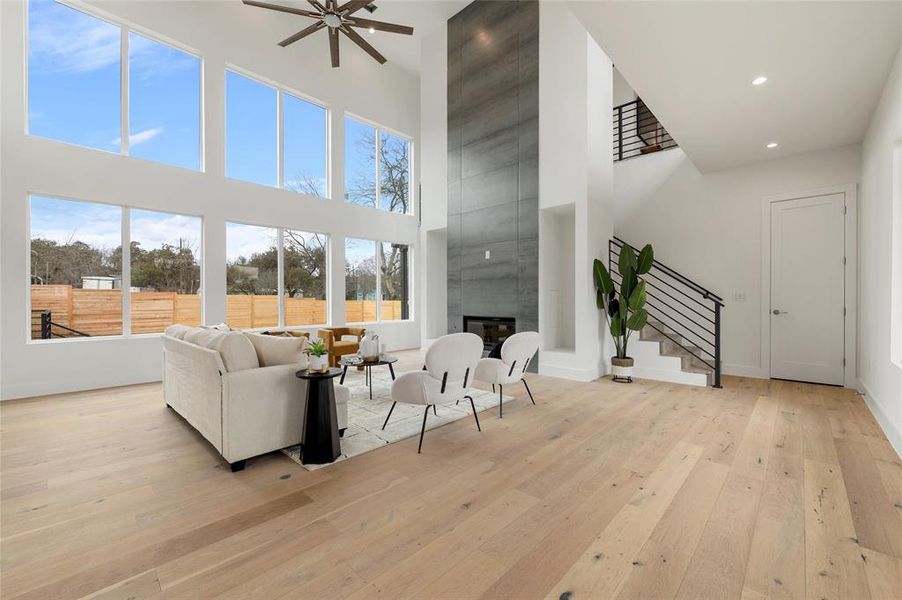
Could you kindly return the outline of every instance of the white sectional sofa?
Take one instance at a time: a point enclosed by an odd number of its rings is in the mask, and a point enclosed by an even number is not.
[[[302,442],[306,395],[306,382],[296,377],[294,372],[307,366],[303,350],[305,338],[281,338],[250,333],[173,325],[163,334],[163,387],[165,402],[206,438],[236,471],[244,468],[245,459],[297,444]],[[343,432],[347,425],[348,389],[335,383],[335,395],[339,429]]]

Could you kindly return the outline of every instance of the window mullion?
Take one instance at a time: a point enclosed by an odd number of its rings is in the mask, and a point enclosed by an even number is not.
[[[381,208],[381,162],[380,158],[381,154],[381,134],[379,128],[374,128],[375,136],[375,144],[374,148],[375,154],[375,173],[376,177],[375,186],[375,208]]]
[[[121,233],[121,282],[122,304],[122,329],[123,335],[127,336],[131,335],[131,298],[130,294],[131,284],[131,271],[130,248],[131,241],[130,234],[130,210],[127,206],[122,208]]]
[[[376,286],[375,295],[376,309],[375,313],[377,322],[381,321],[382,301],[382,290],[381,286],[382,268],[381,250],[380,246],[381,242],[377,240],[374,243],[374,247],[376,254],[375,258],[376,270]]]
[[[129,133],[130,124],[129,119],[129,39],[128,30],[124,27],[120,27],[120,114],[121,120],[120,127],[121,153],[126,156],[130,154]]]
[[[284,189],[284,100],[283,96],[284,94],[281,90],[277,90],[277,118],[278,122],[277,127],[277,184],[280,189]]]
[[[284,260],[284,232],[283,228],[277,228],[277,283],[278,305],[278,327],[281,329],[286,327],[285,308],[286,304],[285,299],[285,294],[284,275],[285,271]]]

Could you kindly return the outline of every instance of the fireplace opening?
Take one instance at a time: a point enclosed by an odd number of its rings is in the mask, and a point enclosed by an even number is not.
[[[463,331],[476,334],[483,340],[484,346],[483,356],[490,356],[500,353],[500,348],[504,341],[516,332],[515,319],[510,317],[491,317],[463,316]]]

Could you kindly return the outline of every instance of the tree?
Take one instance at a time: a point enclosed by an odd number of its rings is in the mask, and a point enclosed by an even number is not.
[[[177,245],[164,244],[159,248],[148,250],[141,249],[139,242],[131,242],[131,285],[145,290],[164,291],[171,291],[183,294],[196,294],[200,286],[200,266],[195,257],[195,251],[186,240],[179,239]]]
[[[50,284],[66,284],[81,288],[83,276],[100,276],[115,277],[121,275],[121,248],[110,250],[92,246],[84,242],[70,239],[63,243],[41,238],[31,239],[31,274],[33,283]]]

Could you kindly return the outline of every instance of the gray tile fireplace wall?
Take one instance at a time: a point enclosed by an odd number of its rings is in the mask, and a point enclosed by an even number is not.
[[[538,1],[475,1],[448,21],[448,332],[462,332],[462,316],[515,317],[517,331],[538,330]]]

